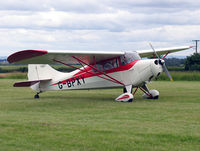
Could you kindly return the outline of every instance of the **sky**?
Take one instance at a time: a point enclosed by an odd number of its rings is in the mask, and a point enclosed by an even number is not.
[[[27,49],[50,50],[80,50],[125,51],[150,49],[149,42],[151,42],[155,48],[169,47],[191,45],[195,44],[191,41],[194,39],[200,39],[200,2],[195,0],[111,0],[40,0],[0,0],[0,56],[7,56],[17,51]],[[194,50],[187,51],[176,53],[173,55],[182,56],[187,56],[193,53]]]

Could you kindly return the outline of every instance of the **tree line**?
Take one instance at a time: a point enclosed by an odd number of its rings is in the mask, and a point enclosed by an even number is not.
[[[184,67],[183,69],[186,71],[200,71],[200,54],[198,53],[194,53],[193,55],[189,56],[188,57],[183,59],[173,58],[167,58],[166,57],[165,62],[168,67]]]

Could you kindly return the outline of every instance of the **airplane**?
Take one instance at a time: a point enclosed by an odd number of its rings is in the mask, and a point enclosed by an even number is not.
[[[159,93],[156,89],[150,90],[146,85],[153,80],[157,79],[160,74],[164,71],[168,76],[170,80],[173,80],[167,69],[164,59],[169,53],[180,51],[192,48],[192,46],[185,46],[169,48],[164,48],[155,50],[150,43],[151,49],[147,50],[139,51],[88,51],[66,50],[25,50],[19,51],[10,55],[7,59],[9,63],[20,64],[28,64],[28,81],[17,82],[12,86],[17,87],[30,87],[37,92],[34,98],[38,99],[40,93],[47,91],[60,90],[94,89],[103,88],[108,88],[119,87],[123,88],[123,93],[115,99],[115,101],[124,102],[133,102],[134,96],[138,89],[144,91],[143,98],[148,99],[159,99]],[[74,71],[68,73],[60,72],[51,67],[49,64],[54,64],[57,63],[62,64],[75,69]],[[153,57],[153,59],[141,59],[147,57]],[[76,66],[77,64],[81,65],[81,69]],[[164,55],[162,58],[159,56]],[[133,88],[135,89],[133,93]]]

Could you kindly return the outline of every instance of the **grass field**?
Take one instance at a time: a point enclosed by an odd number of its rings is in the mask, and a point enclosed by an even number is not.
[[[33,97],[35,93],[28,88],[13,88],[11,84],[17,80],[0,79],[0,151],[82,151],[126,151],[130,150],[149,151],[161,150],[178,151],[198,151],[200,148],[200,100],[199,93],[200,82],[155,82],[149,85],[150,88],[154,88],[160,91],[160,100],[144,100],[141,98],[142,92],[136,93],[136,100],[131,103],[122,103],[113,101],[122,91],[121,89],[72,91],[48,92],[41,94],[39,100],[34,100]]]

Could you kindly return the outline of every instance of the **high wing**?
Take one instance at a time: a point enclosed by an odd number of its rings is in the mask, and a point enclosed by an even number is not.
[[[164,54],[171,53],[179,51],[181,51],[192,48],[194,46],[181,46],[183,47],[178,47],[164,48],[155,49],[158,55],[162,55]],[[154,51],[151,49],[147,50],[143,50],[139,51],[136,52],[141,56],[139,57],[150,57],[155,56]]]
[[[11,55],[7,59],[9,63],[22,64],[55,64],[55,62],[60,62],[68,64],[81,64],[74,58],[77,58],[88,64],[92,64],[100,61],[113,58],[124,55],[127,52],[132,52],[130,51],[116,51],[118,52],[112,51],[87,51],[67,50],[48,50],[50,51],[44,50],[23,50],[15,53]],[[170,48],[156,49],[156,52],[160,55],[173,52],[185,50],[191,48],[191,46],[185,46],[181,47],[176,47]],[[150,49],[151,50],[135,51],[142,57],[150,57],[154,56],[154,51]]]
[[[9,63],[24,64],[55,64],[56,60],[57,61],[68,64],[79,64],[76,59],[72,58],[74,57],[78,58],[88,64],[92,64],[96,62],[98,62],[102,60],[110,59],[115,57],[120,56],[125,54],[125,52],[121,52],[105,51],[87,51],[67,50],[48,50],[50,51],[42,50],[24,50],[15,53],[9,56],[7,60],[8,60]]]

